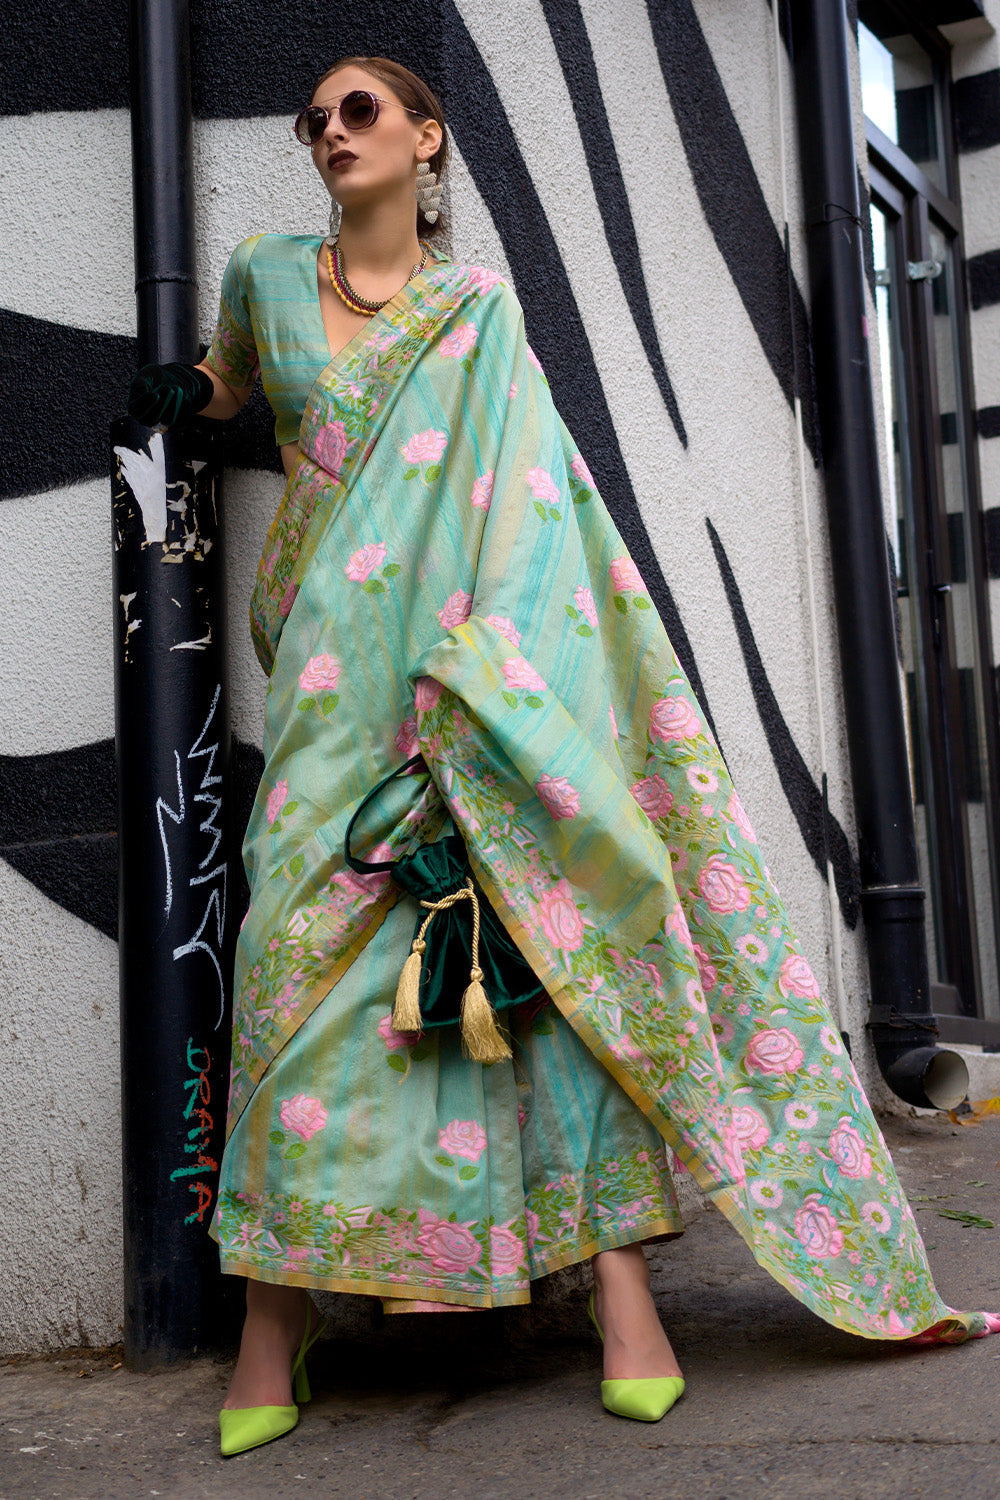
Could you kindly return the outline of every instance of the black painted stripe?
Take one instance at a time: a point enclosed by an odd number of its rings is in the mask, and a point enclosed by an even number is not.
[[[134,368],[134,339],[49,322],[0,308],[0,388],[9,438],[0,447],[0,494],[2,498],[39,492],[109,472],[108,423],[123,410],[129,381]]]
[[[631,208],[603,98],[593,51],[578,0],[540,0],[570,95],[605,234],[623,291],[660,393],[682,445],[687,448],[687,435],[661,351],[641,261]]]
[[[853,930],[859,919],[860,873],[843,828],[826,807],[822,789],[816,785],[782,715],[758,649],[735,575],[719,535],[708,517],[706,525],[724,587],[758,713],[783,792],[794,815],[808,851],[822,877],[826,880],[828,852],[844,922]]]
[[[951,87],[957,149],[962,152],[981,150],[1000,144],[1000,68],[956,79]]]
[[[1000,405],[981,407],[976,414],[977,429],[979,436],[986,439],[1000,437]]]
[[[43,1],[38,3],[6,5],[0,30],[0,115],[18,115],[47,110],[91,110],[128,107],[127,6],[120,0],[89,0],[70,6]]]
[[[529,337],[544,366],[559,409],[579,444],[610,512],[644,578],[683,667],[714,731],[713,720],[690,640],[647,533],[621,451],[589,341],[555,240],[492,78],[453,0],[443,0],[445,15],[444,47],[449,63],[445,92],[446,115],[469,171],[499,233],[525,317]]]
[[[0,755],[0,857],[61,907],[113,939],[117,938],[118,911],[117,818],[114,742],[111,738],[56,752],[26,756]],[[263,757],[258,747],[233,738],[233,810],[231,827],[238,841],[249,820],[263,768]],[[241,861],[236,891],[242,913],[250,899]]]
[[[129,337],[75,328],[0,309],[0,392],[8,437],[0,446],[0,499],[44,492],[60,486],[109,475],[108,429],[110,421],[123,412],[135,358],[135,341]],[[242,413],[226,426],[225,462],[232,467],[282,471],[274,439],[274,418],[259,387]]]
[[[1000,302],[1000,249],[994,249],[966,259],[966,267],[971,305],[974,310]]]
[[[988,577],[993,578],[1000,578],[1000,506],[985,508],[982,514],[984,545]]]
[[[774,224],[716,66],[690,0],[647,0],[647,9],[662,72],[701,206],[765,355],[790,405],[794,402],[796,364],[802,374],[810,369],[808,318],[804,301],[787,265],[782,240]],[[812,389],[801,391],[804,435],[814,458],[818,456],[818,430]]]

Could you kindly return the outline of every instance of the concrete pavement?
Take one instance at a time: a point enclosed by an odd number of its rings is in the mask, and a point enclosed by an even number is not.
[[[119,1496],[214,1500],[327,1496],[345,1500],[668,1500],[919,1500],[953,1492],[968,1500],[998,1500],[1000,1490],[1000,1336],[952,1349],[906,1350],[841,1334],[804,1310],[758,1269],[735,1232],[711,1209],[692,1215],[684,1238],[651,1251],[657,1301],[688,1378],[686,1396],[661,1424],[637,1424],[604,1414],[599,1401],[600,1351],[585,1322],[584,1273],[574,1270],[549,1279],[531,1310],[457,1317],[380,1317],[362,1300],[311,1364],[315,1397],[292,1436],[231,1461],[218,1458],[215,1419],[231,1366],[208,1359],[152,1377],[115,1368],[121,1351],[17,1359],[0,1367],[0,1500],[105,1500]],[[1000,1223],[1000,1121],[963,1129],[940,1119],[889,1120],[886,1132],[920,1221],[942,1293],[953,1305],[1000,1309],[1000,1228],[965,1227],[940,1211],[973,1213]]]

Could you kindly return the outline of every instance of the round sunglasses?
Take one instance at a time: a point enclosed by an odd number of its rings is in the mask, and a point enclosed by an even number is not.
[[[428,118],[424,113],[401,105],[396,101],[385,100],[368,91],[354,90],[342,97],[336,110],[342,123],[348,130],[356,131],[368,128],[375,124],[382,105],[395,105],[420,118]],[[321,140],[334,110],[311,104],[300,112],[293,125],[293,134],[303,145],[312,146]]]

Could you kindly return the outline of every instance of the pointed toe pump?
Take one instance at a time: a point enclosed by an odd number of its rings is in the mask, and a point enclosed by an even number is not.
[[[294,1429],[299,1419],[299,1405],[310,1401],[311,1393],[305,1363],[306,1355],[327,1327],[325,1321],[321,1319],[310,1333],[308,1315],[306,1329],[291,1368],[294,1404],[287,1406],[264,1406],[219,1410],[220,1450],[223,1457],[231,1457],[267,1443],[285,1435]]]
[[[658,1421],[667,1413],[684,1392],[685,1383],[682,1377],[670,1377],[602,1380],[601,1387],[602,1401],[605,1409],[614,1414],[636,1420],[653,1422]],[[589,1316],[603,1344],[604,1336],[596,1315],[593,1290],[588,1303]]]

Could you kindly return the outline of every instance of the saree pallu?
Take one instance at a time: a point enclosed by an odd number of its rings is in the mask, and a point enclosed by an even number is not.
[[[245,845],[252,900],[238,948],[229,1140],[214,1230],[225,1268],[278,1280],[480,1305],[526,1300],[529,1278],[605,1246],[679,1229],[664,1145],[736,1227],[763,1268],[829,1323],[868,1337],[966,1339],[995,1329],[991,1315],[953,1312],[937,1297],[918,1231],[871,1110],[765,865],[743,806],[638,573],[564,424],[525,336],[519,302],[494,273],[440,262],[414,278],[316,380],[302,420],[300,459],[268,539],[251,610],[255,647],[268,676],[265,771]],[[344,830],[366,792],[417,750],[428,771],[390,783],[366,838],[372,859],[395,858],[458,827],[478,884],[550,996],[533,1017],[510,1011],[514,1061],[485,1067],[463,1059],[452,1027],[410,1045],[389,1026],[392,997],[417,910],[383,874],[360,876],[344,867]],[[367,1185],[359,1200],[342,1194],[344,1182]]]

